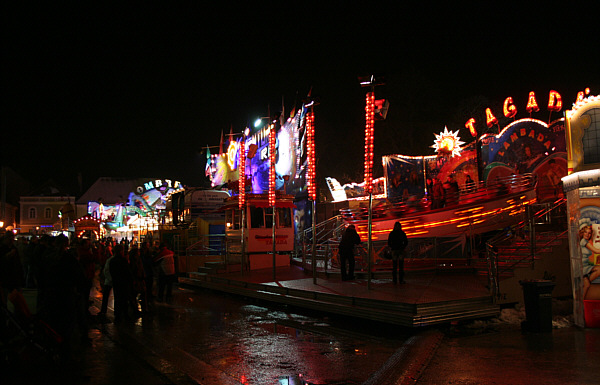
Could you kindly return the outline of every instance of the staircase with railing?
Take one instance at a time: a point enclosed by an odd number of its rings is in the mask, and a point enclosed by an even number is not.
[[[554,248],[566,244],[567,234],[565,212],[566,200],[562,198],[550,203],[530,206],[527,219],[501,232],[486,242],[486,260],[474,261],[474,266],[480,274],[487,274],[490,289],[495,298],[499,299],[501,295],[500,286],[501,281],[515,276],[515,272],[520,268],[527,268],[534,269],[537,261],[554,252]]]
[[[312,265],[313,255],[317,270],[327,271],[331,266],[333,256],[336,252],[338,243],[345,228],[345,226],[342,216],[338,215],[316,224],[314,231],[315,236],[313,246],[313,228],[309,227],[300,234],[293,260],[296,264],[300,264],[306,270],[310,270]]]

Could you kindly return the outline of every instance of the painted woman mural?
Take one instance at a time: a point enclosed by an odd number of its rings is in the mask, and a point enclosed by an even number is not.
[[[580,226],[579,235],[582,259],[583,279],[583,299],[600,299],[600,223],[593,223],[589,217],[583,217],[580,221]],[[597,207],[591,206],[597,210]]]

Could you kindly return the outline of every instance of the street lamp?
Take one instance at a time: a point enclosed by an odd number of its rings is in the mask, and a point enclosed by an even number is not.
[[[260,117],[255,120],[254,125],[255,128],[258,128],[263,126],[263,120],[266,120],[271,123],[275,123],[277,121],[275,120],[271,121],[271,117],[267,116],[263,116],[265,117]]]

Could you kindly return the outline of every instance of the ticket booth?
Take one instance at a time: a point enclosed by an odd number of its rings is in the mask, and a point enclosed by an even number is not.
[[[273,267],[273,238],[275,238],[275,266],[289,266],[291,253],[294,249],[294,230],[293,197],[288,195],[277,195],[275,206],[275,215],[273,215],[273,207],[269,206],[267,194],[250,194],[246,196],[244,217],[239,207],[237,196],[228,199],[224,207],[226,222],[225,231],[228,257],[234,260],[236,255],[241,255],[242,239],[242,232],[244,235],[246,260],[248,264],[247,269],[255,270]],[[275,237],[273,237],[273,220],[275,220]]]

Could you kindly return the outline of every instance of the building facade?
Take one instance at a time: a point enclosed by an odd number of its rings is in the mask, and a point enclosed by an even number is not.
[[[72,204],[76,198],[72,196],[24,196],[20,198],[20,234],[44,234],[63,230],[64,225],[68,226],[68,219],[72,220],[76,218],[74,211]]]

